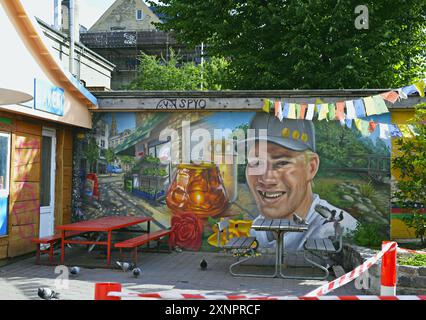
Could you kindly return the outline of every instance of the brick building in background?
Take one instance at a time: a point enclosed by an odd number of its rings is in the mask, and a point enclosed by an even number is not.
[[[135,79],[138,63],[138,57],[141,51],[147,54],[167,58],[171,47],[185,62],[192,61],[198,64],[201,60],[201,53],[199,48],[186,48],[184,45],[177,43],[171,34],[156,29],[153,23],[161,23],[160,18],[154,13],[156,8],[150,8],[141,0],[117,0],[110,7],[87,32],[81,33],[81,42],[88,47],[116,65],[116,68],[112,75],[112,82],[111,86],[113,90],[121,89]]]

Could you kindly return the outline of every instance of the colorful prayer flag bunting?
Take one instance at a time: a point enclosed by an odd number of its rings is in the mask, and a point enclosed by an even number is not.
[[[358,100],[354,100],[354,105],[356,114],[356,118],[361,118],[366,116],[365,111],[364,104],[362,99],[356,99]]]
[[[337,102],[336,105],[336,119],[341,121],[345,119],[344,109],[345,103],[343,102]]]
[[[301,108],[300,104],[297,104],[296,102],[295,107],[295,119],[300,119]]]
[[[328,110],[329,112],[328,108],[328,104],[324,103],[322,103],[321,105],[320,103],[320,108],[318,118],[319,121],[323,120],[327,118]]]
[[[407,99],[408,97],[408,95],[412,94],[417,92],[417,90],[415,86],[416,85],[408,85],[410,86],[406,86],[401,89],[401,92],[404,94],[405,98],[403,99]]]
[[[315,105],[313,104],[308,104],[308,108],[305,119],[308,120],[313,120],[315,108]]]
[[[365,109],[367,117],[368,116],[372,115],[377,114],[374,101],[372,97],[367,97],[363,99],[364,101]]]
[[[348,101],[346,101],[346,118],[348,119],[352,119],[356,118],[355,108],[352,100]]]
[[[372,97],[375,105],[376,112],[378,112],[375,114],[379,114],[388,113],[389,111],[386,105],[382,96],[380,95],[376,95]]]
[[[409,128],[408,125],[404,124],[400,124],[399,127],[399,128],[401,132],[403,137],[408,138],[413,138],[414,136],[414,135]]]
[[[292,119],[296,119],[296,107],[294,103],[290,103],[289,106],[289,112],[287,116],[287,118]]]
[[[419,134],[417,131],[417,130],[414,125],[408,125],[408,127],[413,134],[414,136],[418,136]]]
[[[328,111],[329,109],[328,116],[328,120],[335,120],[336,118],[336,107],[333,103],[329,103],[328,106]]]
[[[369,121],[361,120],[361,130],[360,130],[362,135],[365,136],[369,136],[371,132],[370,133],[369,127],[370,129],[370,125]]]
[[[264,99],[264,102],[262,110],[267,113],[271,112],[270,111],[270,100],[268,99]]]
[[[279,104],[278,112],[277,117],[282,123],[283,117],[284,119],[283,113],[283,109],[281,101]]]
[[[398,138],[402,137],[402,133],[399,128],[396,124],[390,124],[389,127],[390,133],[392,137]]]
[[[390,136],[390,131],[389,124],[384,124],[380,123],[379,126],[379,136],[380,138],[385,140],[390,139],[391,135]]]
[[[374,132],[376,127],[376,124],[372,119],[369,123],[369,132],[372,133]]]
[[[420,97],[424,97],[425,95],[425,82],[423,81],[418,81],[420,82],[416,82],[414,85],[420,96]]]
[[[301,104],[300,117],[300,119],[305,119],[305,116],[307,108],[307,104]]]
[[[274,109],[276,118],[278,116],[279,110],[281,107],[281,102],[278,100],[276,100],[274,104]]]
[[[399,98],[399,94],[397,92],[393,91],[389,91],[389,92],[382,93],[381,96],[387,101],[391,102],[392,104],[396,102]]]

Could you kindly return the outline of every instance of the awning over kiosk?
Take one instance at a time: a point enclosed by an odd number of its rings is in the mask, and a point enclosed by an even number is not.
[[[29,101],[33,99],[33,96],[30,95],[26,93],[20,91],[2,88],[0,88],[0,105],[7,105],[24,103]]]

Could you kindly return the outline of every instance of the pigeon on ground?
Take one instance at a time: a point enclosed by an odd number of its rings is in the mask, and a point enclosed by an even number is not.
[[[127,262],[120,262],[118,261],[116,262],[119,267],[124,271],[122,272],[125,272],[133,270],[136,266],[134,264]]]
[[[59,293],[56,292],[48,288],[38,288],[38,295],[41,299],[46,300],[59,299]]]
[[[76,266],[72,267],[70,269],[70,274],[74,276],[77,276],[80,272],[81,268],[80,270],[80,267]]]
[[[141,270],[139,267],[135,267],[137,268],[134,268],[132,272],[134,277],[137,278],[140,276],[142,271]]]
[[[204,257],[200,263],[200,267],[202,270],[206,270],[208,265],[206,259],[205,261]]]

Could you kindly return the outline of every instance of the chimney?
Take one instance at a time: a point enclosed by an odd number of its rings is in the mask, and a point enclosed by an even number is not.
[[[54,0],[54,29],[58,31],[60,31],[62,22],[61,19],[61,7],[60,0]]]
[[[79,15],[78,4],[78,0],[62,0],[62,31],[69,34],[70,45],[69,48],[69,72],[74,75],[75,71],[75,43],[80,41]]]
[[[62,11],[62,31],[65,33],[69,34],[70,16],[70,3],[72,0],[62,0],[62,7],[61,5]],[[75,41],[78,42],[80,41],[80,35],[79,14],[79,1],[77,0],[73,0],[74,3],[74,31]]]

